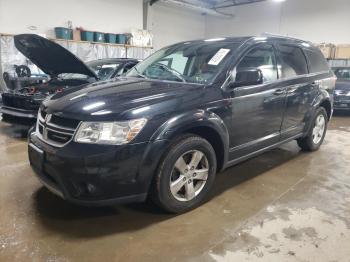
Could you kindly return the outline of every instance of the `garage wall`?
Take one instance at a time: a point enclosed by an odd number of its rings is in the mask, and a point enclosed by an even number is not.
[[[58,1],[50,0],[36,0],[26,1],[0,0],[0,32],[13,34],[30,32],[34,33],[45,34],[49,37],[54,37],[54,33],[53,28],[59,26],[67,26],[68,20],[72,21],[74,27],[81,26],[89,30],[116,32],[130,32],[131,28],[143,28],[143,19],[142,0],[62,0]],[[161,4],[156,4],[149,8],[149,12],[148,27],[153,33],[155,37],[154,45],[156,49],[173,43],[190,39],[203,38],[205,31],[205,17],[198,13]],[[30,30],[29,26],[35,26],[37,30]]]
[[[287,35],[312,41],[316,43],[329,42],[337,44],[342,43],[350,43],[350,32],[349,28],[350,20],[350,0],[287,0],[282,3],[277,3],[272,1],[268,1],[255,4],[236,7],[226,11],[232,12],[236,17],[230,19],[211,17],[208,16],[206,20],[206,37],[229,36],[258,35],[263,32]]]
[[[200,13],[191,11],[186,9],[162,4],[154,4],[149,10],[149,21],[148,25],[149,29],[153,32],[154,36],[154,46],[156,50],[160,48],[177,42],[189,40],[198,39],[204,38],[205,34],[205,16],[201,15]]]
[[[80,26],[84,26],[84,28],[98,31],[123,32],[129,32],[131,27],[142,28],[142,0],[130,0],[128,1],[122,0],[61,0],[57,1],[53,0],[36,0],[24,1],[0,0],[0,32],[7,33],[15,33],[34,32],[27,28],[33,26],[37,27],[37,33],[43,33],[50,37],[54,36],[53,28],[59,26],[67,26],[67,21],[71,19],[74,27]]]

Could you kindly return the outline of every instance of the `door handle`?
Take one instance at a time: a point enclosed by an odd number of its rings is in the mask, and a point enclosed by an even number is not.
[[[283,89],[276,89],[273,94],[276,95],[276,96],[285,94],[285,90]]]

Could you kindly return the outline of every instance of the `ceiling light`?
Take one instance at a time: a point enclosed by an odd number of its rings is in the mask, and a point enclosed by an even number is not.
[[[83,94],[78,95],[71,98],[70,97],[70,101],[72,101],[81,97],[83,97],[87,95],[87,93],[83,93]]]
[[[257,41],[263,41],[267,40],[267,37],[255,37],[254,39]]]
[[[88,111],[94,109],[95,109],[104,105],[105,105],[105,102],[95,102],[97,103],[93,103],[88,105],[84,107],[83,106],[83,110]]]
[[[111,114],[112,112],[113,111],[106,110],[103,110],[99,111],[96,112],[90,114],[92,115],[102,115]]]
[[[211,39],[203,40],[207,42],[221,41],[225,40],[227,38],[214,38],[212,39]]]

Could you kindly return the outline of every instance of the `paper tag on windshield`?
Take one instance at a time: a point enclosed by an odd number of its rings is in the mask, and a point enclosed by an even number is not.
[[[210,65],[218,65],[226,56],[230,51],[230,49],[223,49],[223,48],[219,50],[211,59],[208,63]]]

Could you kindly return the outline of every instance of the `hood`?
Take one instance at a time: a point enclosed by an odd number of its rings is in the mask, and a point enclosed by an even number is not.
[[[51,76],[55,76],[64,73],[74,73],[86,75],[97,79],[97,77],[93,71],[83,62],[77,57],[63,47],[56,43],[40,36],[33,34],[22,34],[14,36],[14,42],[16,47],[23,55],[29,59],[44,72]]]
[[[180,110],[190,106],[194,106],[204,102],[205,95],[203,85],[188,84],[150,80],[135,78],[118,78],[107,81],[93,83],[82,89],[77,91],[76,87],[57,94],[52,97],[43,104],[44,108],[50,113],[55,113],[64,116],[81,120],[104,119],[129,119],[137,117],[145,117],[157,114],[165,114],[168,112]]]

